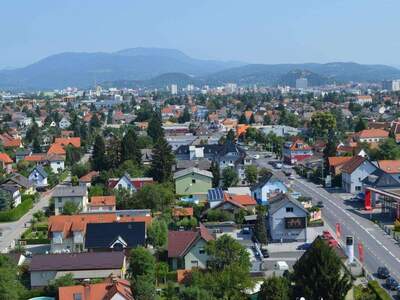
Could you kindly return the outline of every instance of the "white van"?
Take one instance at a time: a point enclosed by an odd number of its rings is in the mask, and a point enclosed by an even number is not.
[[[275,264],[275,268],[274,266],[275,270],[285,271],[290,269],[289,268],[288,264],[284,261],[277,261]]]

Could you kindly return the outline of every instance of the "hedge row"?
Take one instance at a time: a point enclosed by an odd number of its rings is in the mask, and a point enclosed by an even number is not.
[[[31,198],[27,198],[19,205],[17,207],[7,211],[0,212],[0,222],[11,222],[19,220],[22,216],[26,214],[33,206],[33,202]]]
[[[390,295],[381,287],[377,281],[373,280],[368,282],[368,285],[375,294],[377,298],[377,300],[390,300],[392,299]]]
[[[27,245],[34,245],[45,244],[49,244],[52,242],[48,239],[46,238],[42,238],[40,239],[22,239],[22,241],[25,241]]]

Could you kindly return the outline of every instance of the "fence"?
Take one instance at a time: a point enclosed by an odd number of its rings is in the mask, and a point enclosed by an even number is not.
[[[384,224],[378,220],[375,220],[375,222],[385,233],[393,238],[396,242],[400,244],[400,232],[396,231],[390,226]]]

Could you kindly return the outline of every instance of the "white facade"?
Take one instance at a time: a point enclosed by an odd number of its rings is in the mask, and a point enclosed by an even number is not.
[[[342,172],[342,187],[345,191],[345,192],[354,194],[359,193],[362,191],[362,180],[372,173],[378,168],[370,162],[369,161],[365,161],[351,173]]]

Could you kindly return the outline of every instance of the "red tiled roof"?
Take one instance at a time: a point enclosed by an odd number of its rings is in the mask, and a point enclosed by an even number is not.
[[[105,282],[85,285],[78,285],[72,286],[60,287],[58,291],[59,295],[58,300],[73,300],[75,294],[81,294],[81,300],[111,300],[117,294],[123,297],[124,300],[134,300],[134,298],[130,287],[130,283],[128,280],[118,279],[114,279],[110,277],[105,280]]]
[[[248,195],[240,195],[230,194],[225,192],[224,195],[224,200],[227,201],[229,200],[244,206],[246,206],[251,205],[249,206],[255,205],[257,204],[254,198]]]
[[[168,257],[181,257],[185,252],[197,238],[198,237],[198,233],[194,231],[169,231],[168,234]]]
[[[57,143],[53,143],[48,150],[47,154],[53,154],[62,155],[66,155],[66,151],[64,149],[61,144]]]
[[[0,162],[1,160],[4,164],[8,164],[13,163],[13,161],[9,156],[7,153],[0,153]]]
[[[329,166],[334,167],[345,164],[348,161],[353,157],[349,156],[340,156],[338,157],[328,157],[328,160]]]
[[[3,142],[3,146],[6,148],[14,148],[19,147],[23,144],[22,143],[21,139],[17,138],[18,139],[13,139],[7,140]]]
[[[116,197],[114,196],[92,196],[90,200],[90,206],[101,206],[106,205],[111,206],[115,206],[116,202]]]
[[[388,137],[389,133],[388,131],[380,129],[366,129],[356,134],[360,138],[384,138]]]
[[[189,217],[193,216],[193,207],[174,207],[172,211],[172,215],[175,217]]]
[[[90,183],[93,179],[94,178],[98,176],[99,174],[99,172],[97,171],[90,171],[90,172],[80,178],[79,181],[86,183]]]
[[[24,160],[32,162],[40,162],[44,160],[45,160],[46,154],[32,154],[32,155],[25,157]]]
[[[394,173],[400,173],[400,160],[379,160],[378,163],[379,168],[386,172],[387,173],[393,174]]]
[[[70,145],[74,146],[76,148],[80,148],[81,146],[81,141],[80,137],[72,137],[70,138],[57,138],[55,139],[55,143],[61,144],[64,147]]]

